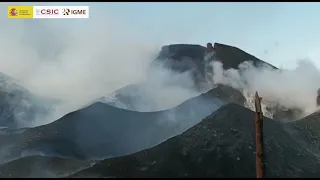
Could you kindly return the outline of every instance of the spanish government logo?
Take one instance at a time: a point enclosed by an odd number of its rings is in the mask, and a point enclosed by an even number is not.
[[[33,18],[33,6],[8,6],[8,18]]]

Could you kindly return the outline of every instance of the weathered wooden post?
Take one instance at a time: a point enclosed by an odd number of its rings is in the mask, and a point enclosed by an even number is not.
[[[256,92],[255,95],[255,108],[256,112],[255,119],[256,140],[256,177],[259,178],[264,178],[265,173],[264,170],[265,170],[264,161],[263,134],[263,113],[261,109],[261,99],[258,94],[258,92]]]

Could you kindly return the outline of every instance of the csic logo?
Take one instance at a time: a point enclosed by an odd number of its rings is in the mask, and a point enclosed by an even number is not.
[[[18,14],[18,13],[17,9],[14,8],[10,9],[10,13],[9,11],[10,16],[17,16]]]
[[[37,9],[36,12],[38,15],[58,15],[59,13],[59,9]]]
[[[75,10],[72,10],[68,8],[64,8],[62,13],[64,16],[73,15],[86,15],[86,10],[77,10],[79,9]]]

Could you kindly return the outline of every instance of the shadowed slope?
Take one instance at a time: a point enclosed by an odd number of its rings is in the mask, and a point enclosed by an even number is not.
[[[0,166],[0,178],[55,178],[64,177],[82,169],[92,166],[94,162],[69,159],[65,159],[56,157],[36,156],[30,156],[28,157],[22,158],[18,160],[13,161]]]
[[[314,153],[315,155],[316,153],[319,158],[320,156],[320,144],[319,146],[320,140],[320,131],[319,133],[320,125],[320,112],[316,112],[308,116],[290,123],[285,124],[288,126],[288,132],[290,133],[300,142],[301,146],[308,148],[309,151]]]
[[[119,156],[136,152],[140,150],[154,146],[171,137],[181,133],[199,122],[200,120],[216,110],[224,103],[208,92],[197,97],[191,99],[174,108],[162,111],[145,113],[130,111],[113,107],[102,103],[95,103],[83,109],[68,114],[56,121],[46,125],[24,130],[22,132],[0,136],[0,144],[6,152],[0,153],[5,161],[23,156],[41,154],[53,156],[73,157],[82,159],[103,158]]]
[[[92,167],[77,173],[70,177],[255,177],[255,148],[254,139],[255,135],[253,119],[254,113],[243,107],[234,104],[230,104],[221,108],[198,124],[188,130],[182,134],[172,138],[155,147],[127,156],[109,159],[100,162]],[[264,118],[264,127],[266,162],[266,177],[320,177],[319,165],[316,157],[302,149],[294,139],[283,130],[282,125],[270,119]]]

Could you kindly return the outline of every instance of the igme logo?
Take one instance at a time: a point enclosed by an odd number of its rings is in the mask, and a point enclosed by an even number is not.
[[[84,9],[78,9],[72,10],[69,8],[64,8],[62,14],[66,16],[71,15],[86,15],[86,10]]]

